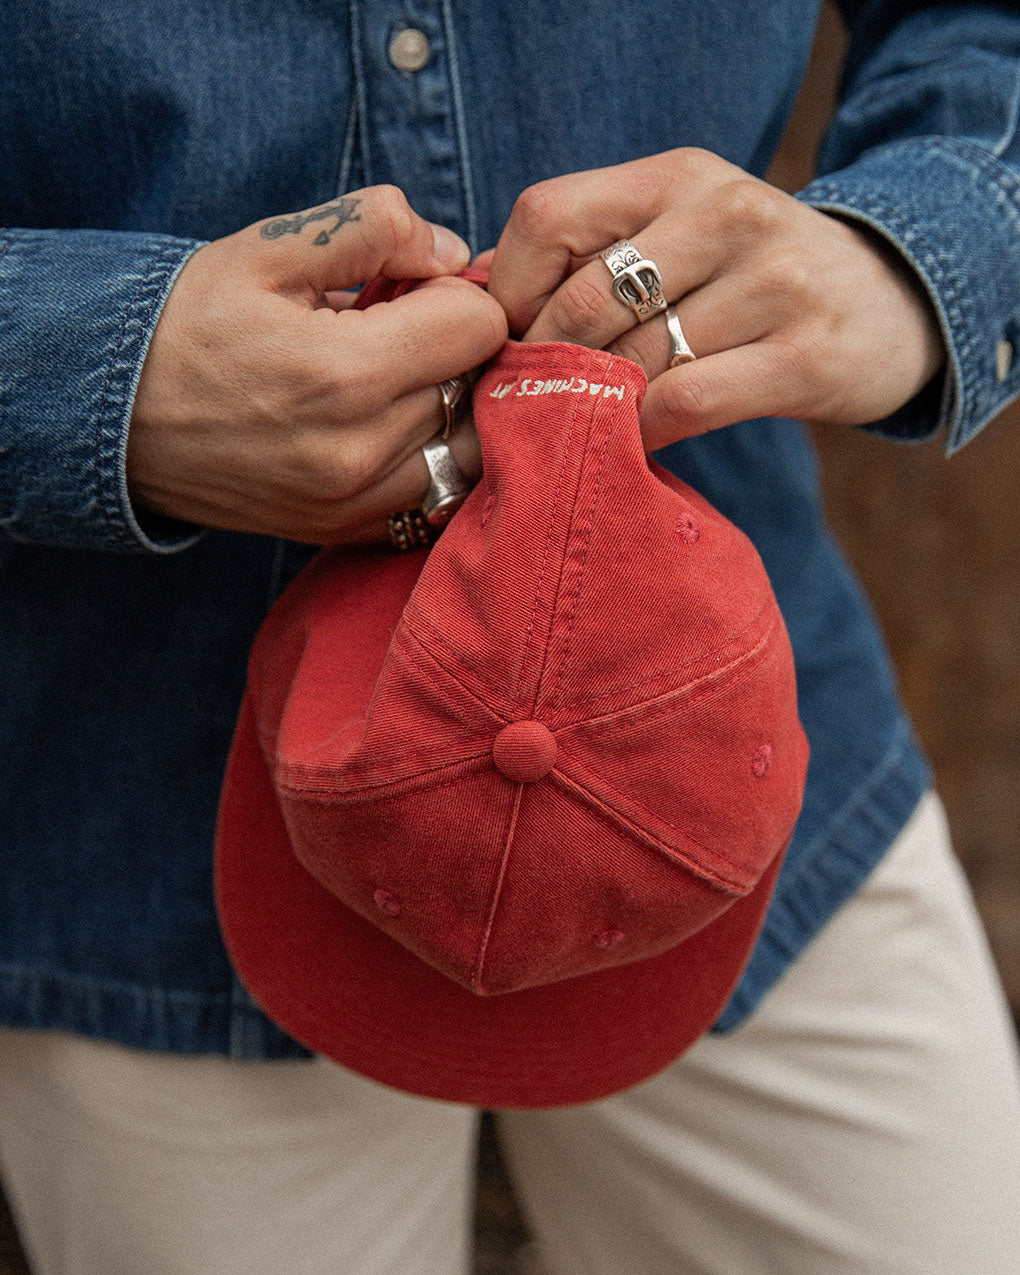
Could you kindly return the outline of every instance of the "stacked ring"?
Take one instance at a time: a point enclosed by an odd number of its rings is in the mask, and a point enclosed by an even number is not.
[[[429,546],[438,532],[444,527],[469,494],[471,485],[455,459],[447,441],[455,429],[457,410],[467,394],[470,382],[464,376],[441,382],[439,388],[443,404],[444,424],[438,433],[423,446],[422,453],[429,475],[429,485],[419,509],[396,512],[389,517],[388,527],[391,544],[399,553]]]
[[[445,440],[449,438],[453,432],[456,424],[456,416],[458,408],[468,392],[469,383],[466,377],[456,377],[442,382],[438,385],[442,400],[444,415],[444,424],[440,434],[441,438]]]
[[[470,484],[440,433],[422,447],[422,454],[429,472],[430,484],[422,503],[420,510],[430,528],[438,529],[444,526],[463,503],[470,491]]]
[[[389,537],[392,545],[399,552],[408,552],[414,549],[428,547],[432,542],[432,534],[421,510],[395,512],[390,516],[388,522]]]
[[[670,368],[674,368],[694,360],[697,357],[691,349],[683,332],[675,306],[668,306],[666,310],[666,320],[670,343]]]

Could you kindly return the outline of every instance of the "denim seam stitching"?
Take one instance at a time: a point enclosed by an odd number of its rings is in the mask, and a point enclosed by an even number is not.
[[[1010,113],[1006,130],[992,149],[992,154],[999,159],[1006,151],[1015,138],[1020,127],[1020,63],[1018,61],[1015,80],[1013,97],[1010,106]]]
[[[99,481],[97,495],[102,516],[116,543],[138,548],[137,541],[125,525],[119,494],[120,425],[117,417],[126,404],[128,391],[134,375],[136,360],[125,351],[138,344],[145,328],[144,317],[161,291],[170,267],[177,258],[173,247],[165,246],[157,252],[126,308],[112,353],[106,381],[100,398],[96,426],[96,470]]]
[[[352,68],[354,73],[354,91],[357,104],[358,118],[361,125],[358,130],[359,148],[363,182],[366,187],[372,186],[374,182],[367,128],[364,123],[369,119],[366,95],[365,72],[362,44],[362,24],[359,0],[350,0],[349,17]]]
[[[1015,229],[1020,230],[1020,181],[982,146],[965,140],[933,137],[927,140],[925,155],[952,165],[977,180]],[[861,196],[861,209],[881,216],[886,224],[899,230],[905,244],[921,241],[931,255],[924,264],[939,266],[938,276],[946,285],[945,300],[953,302],[954,312],[947,307],[947,318],[958,318],[952,330],[959,349],[970,360],[974,360],[976,336],[973,323],[966,323],[964,311],[972,314],[973,308],[966,299],[968,293],[958,282],[951,262],[901,220],[896,210],[885,205],[879,200]],[[952,424],[949,447],[965,442],[977,432],[977,428],[1004,406],[1013,395],[1020,373],[1019,367],[1011,375],[983,391],[977,377],[960,376],[961,404],[958,421]],[[836,184],[823,178],[809,189],[841,195]],[[880,153],[895,153],[903,144],[897,143],[879,149]]]
[[[348,126],[345,135],[338,169],[333,182],[333,188],[338,196],[348,192],[350,185],[350,176],[354,153],[355,139],[358,133],[359,118],[357,86],[353,84],[350,95]]]
[[[978,425],[1001,408],[1011,396],[1012,376],[983,392],[977,377],[965,375],[966,369],[976,361],[976,334],[972,306],[951,261],[900,217],[898,211],[874,196],[855,194],[850,196],[828,177],[811,184],[808,190],[813,203],[816,195],[827,195],[847,207],[880,218],[885,225],[896,230],[906,246],[920,244],[924,251],[923,263],[944,286],[940,294],[944,301],[954,340],[961,355],[959,420],[951,423],[950,446],[973,436]],[[1014,202],[1013,185],[1020,200],[1020,181],[978,144],[956,139],[926,138],[925,155],[952,165],[977,179],[1014,228],[1020,228],[1020,209]],[[897,153],[903,142],[876,149],[876,155]]]
[[[476,208],[472,166],[469,149],[461,89],[454,27],[450,0],[442,0],[443,23],[447,47],[447,64],[452,97],[455,131],[461,164],[462,187],[465,208],[467,237],[473,251],[479,251]]]

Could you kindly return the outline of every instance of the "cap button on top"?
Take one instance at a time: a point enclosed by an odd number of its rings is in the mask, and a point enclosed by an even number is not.
[[[417,28],[407,27],[395,33],[389,45],[388,56],[392,66],[399,71],[408,72],[416,72],[422,70],[427,64],[431,55],[431,44],[426,34]]]
[[[509,724],[498,733],[493,744],[493,760],[498,770],[513,782],[527,783],[536,781],[546,776],[554,767],[557,757],[557,744],[554,736],[544,724],[532,719]]]

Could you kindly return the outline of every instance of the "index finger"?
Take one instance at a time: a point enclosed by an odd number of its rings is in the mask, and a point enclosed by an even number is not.
[[[382,406],[413,391],[438,384],[485,362],[503,346],[507,333],[505,315],[496,301],[475,284],[456,278],[442,277],[390,301],[379,302],[363,310],[346,308],[337,313],[327,308],[309,313],[309,318],[320,327],[320,357],[329,361],[332,367],[362,385],[366,406]]]
[[[340,196],[326,204],[292,214],[272,217],[240,232],[261,248],[258,260],[276,287],[304,294],[310,286],[319,294],[358,285],[381,274],[389,278],[424,278],[459,272],[468,264],[469,248],[454,232],[425,220],[411,208],[402,191],[392,186],[374,186]]]

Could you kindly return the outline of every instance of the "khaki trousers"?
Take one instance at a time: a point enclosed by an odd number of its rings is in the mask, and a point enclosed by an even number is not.
[[[1014,1036],[967,888],[950,851],[941,806],[929,795],[870,879],[736,1034],[706,1037],[664,1074],[616,1099],[548,1113],[502,1113],[498,1125],[508,1164],[537,1240],[528,1269],[562,1275],[1011,1275],[1020,1270],[1020,1104]],[[35,1275],[463,1275],[467,1272],[477,1112],[394,1093],[324,1061],[257,1064],[145,1054],[57,1033],[0,1032],[0,1164]]]

